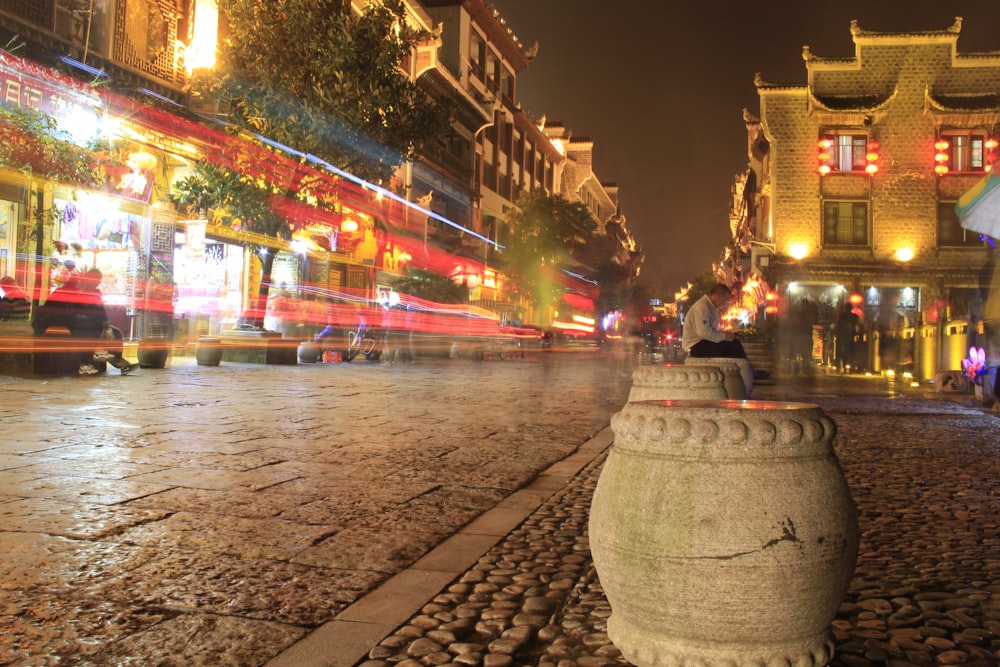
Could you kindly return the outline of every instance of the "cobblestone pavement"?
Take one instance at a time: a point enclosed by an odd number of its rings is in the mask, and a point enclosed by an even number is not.
[[[514,361],[279,367],[232,365],[204,369],[185,362],[127,377],[3,381],[0,469],[0,665],[381,665],[592,666],[626,664],[604,633],[609,610],[590,560],[586,529],[590,498],[610,442],[609,419],[625,402],[633,367],[630,356],[606,351],[540,355]],[[1000,647],[1000,538],[997,496],[1000,420],[966,398],[894,386],[881,379],[819,377],[757,388],[755,398],[818,402],[839,426],[835,445],[860,511],[862,546],[854,581],[834,624],[837,665],[996,665]]]
[[[836,666],[993,665],[1000,663],[1000,595],[1000,531],[998,496],[1000,492],[1000,419],[967,399],[892,384],[882,379],[816,377],[757,388],[755,398],[816,402],[839,424],[835,446],[859,509],[862,536],[859,560],[850,589],[833,624]],[[586,515],[606,453],[605,449],[575,478],[476,563],[370,651],[362,667],[449,665],[595,667],[628,664],[606,636],[606,622],[611,612],[590,559]]]
[[[335,617],[368,592],[401,571],[472,520],[496,508],[603,429],[627,396],[632,369],[627,356],[603,351],[541,353],[509,361],[434,360],[392,365],[362,362],[332,365],[199,367],[190,359],[174,359],[167,369],[144,369],[128,376],[0,379],[0,665],[262,665]],[[569,479],[553,477],[548,496]]]

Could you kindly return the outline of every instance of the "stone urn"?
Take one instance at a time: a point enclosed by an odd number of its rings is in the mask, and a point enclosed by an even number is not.
[[[299,343],[297,350],[297,357],[300,363],[316,363],[320,361],[323,353],[323,343],[309,340],[304,340]]]
[[[687,357],[684,362],[685,365],[698,366],[713,366],[722,370],[725,378],[725,386],[728,398],[737,400],[750,399],[754,383],[753,372],[748,360],[733,358],[711,358]]]
[[[589,538],[595,567],[612,610],[606,631],[626,659],[639,667],[825,665],[834,655],[829,628],[850,582],[858,552],[859,535],[855,508],[843,473],[832,447],[835,425],[816,405],[757,401],[666,400],[630,403],[611,419],[616,438],[594,492],[589,523]]]
[[[195,356],[197,364],[203,366],[219,366],[221,362],[223,354],[223,349],[221,337],[211,336],[200,336],[196,344],[195,352]]]
[[[640,366],[633,371],[633,381],[629,396],[629,401],[659,400],[668,399],[727,399],[727,394],[724,384],[724,374],[718,367],[704,366],[666,365]]]
[[[158,368],[162,369],[166,366],[170,350],[169,341],[164,339],[141,339],[136,349],[137,360],[141,368]]]

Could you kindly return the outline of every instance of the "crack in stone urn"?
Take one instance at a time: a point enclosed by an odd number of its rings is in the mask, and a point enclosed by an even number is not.
[[[859,538],[856,510],[832,444],[837,426],[818,406],[802,403],[728,400],[667,400],[631,402],[611,419],[615,440],[595,489],[589,523],[590,544],[597,573],[612,610],[607,633],[626,659],[639,667],[761,667],[773,665],[808,667],[827,664],[834,652],[829,628],[849,585],[857,559]]]

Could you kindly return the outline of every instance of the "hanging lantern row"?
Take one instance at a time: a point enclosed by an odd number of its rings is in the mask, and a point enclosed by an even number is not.
[[[818,144],[819,149],[818,160],[819,161],[818,172],[822,175],[828,175],[833,169],[833,161],[831,151],[833,144],[832,140],[828,138],[822,138]]]
[[[935,152],[934,159],[935,163],[934,172],[939,175],[943,175],[949,172],[949,167],[948,163],[950,159],[949,151],[950,143],[946,140],[940,139],[934,144]]]
[[[818,169],[819,174],[824,176],[834,171],[836,165],[833,156],[832,151],[834,147],[834,140],[828,137],[825,137],[818,142]],[[878,164],[880,158],[878,141],[873,140],[866,142],[864,171],[870,175],[877,173],[879,169]]]
[[[936,141],[934,145],[935,150],[934,159],[934,172],[941,176],[950,172],[951,144],[948,140],[941,138]],[[1000,144],[997,139],[993,137],[989,137],[983,143],[984,153],[982,167],[985,172],[991,172],[998,158],[997,148]]]
[[[824,137],[818,143],[818,173],[824,176],[838,169],[834,156],[835,142],[832,137]],[[934,145],[934,172],[940,176],[949,173],[951,169],[951,142],[944,138],[939,138]],[[991,172],[995,163],[1000,159],[1000,153],[998,149],[1000,142],[996,138],[990,137],[983,142],[983,160],[982,167],[984,171]],[[866,142],[864,171],[872,176],[879,171],[880,154],[878,141],[873,140]]]
[[[877,141],[871,140],[866,143],[866,150],[865,161],[866,159],[865,170],[867,174],[876,174],[879,168],[878,163],[880,159],[879,149],[879,145]]]

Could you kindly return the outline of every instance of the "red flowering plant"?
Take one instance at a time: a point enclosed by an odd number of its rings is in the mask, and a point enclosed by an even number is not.
[[[112,152],[80,147],[59,138],[60,131],[55,120],[35,110],[0,106],[0,165],[60,182],[99,190],[110,182],[112,170],[124,166],[124,159]]]

